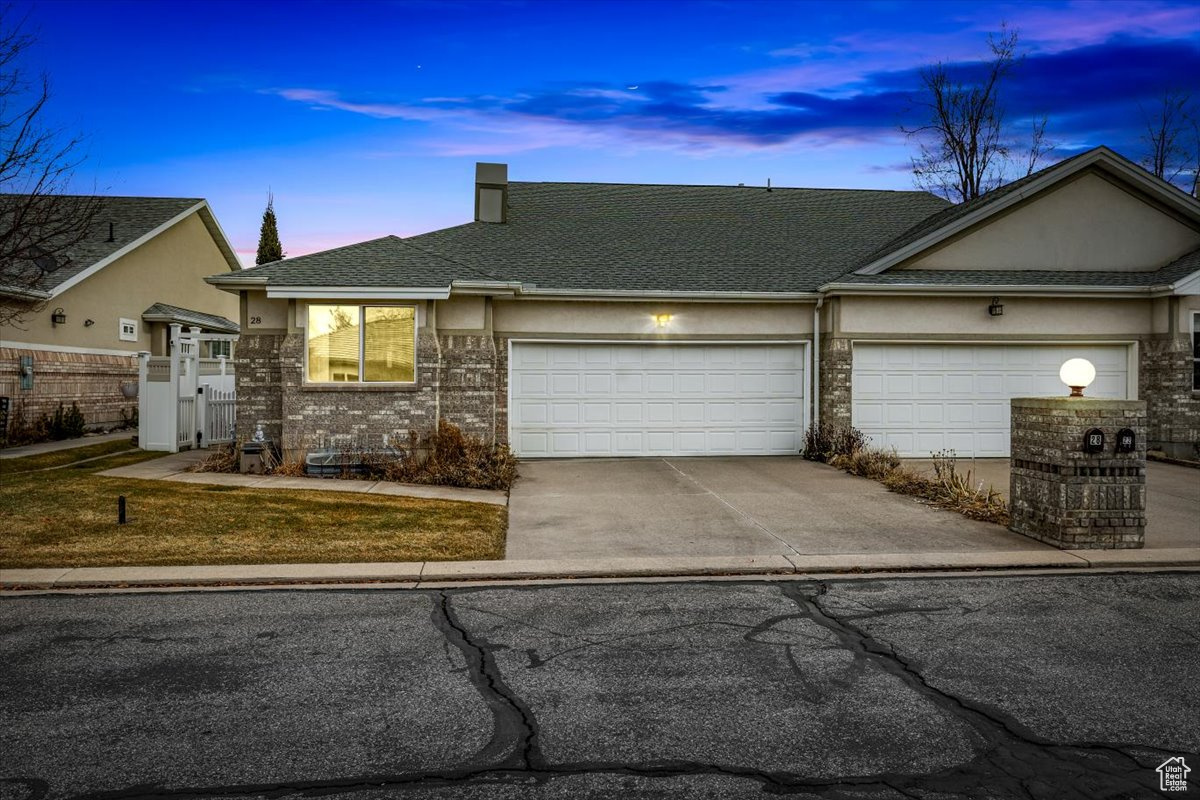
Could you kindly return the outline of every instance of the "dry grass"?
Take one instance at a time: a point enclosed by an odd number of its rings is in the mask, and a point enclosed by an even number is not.
[[[891,491],[921,498],[935,506],[960,513],[972,519],[1008,526],[1010,522],[1009,509],[1001,494],[989,485],[985,490],[969,469],[964,473],[958,472],[953,451],[941,451],[933,454],[934,477],[930,478],[905,467],[898,467],[880,478]]]
[[[26,459],[12,459],[0,475],[0,568],[206,564],[303,563],[492,559],[503,558],[508,509],[493,505],[300,490],[255,489],[100,477],[95,472],[159,456],[140,452],[52,471],[22,474]],[[117,496],[127,496],[129,523],[121,527],[116,524]]]
[[[132,438],[102,442],[74,448],[18,458],[0,460],[0,480],[6,474],[27,471],[41,470],[73,463],[86,459],[129,451],[135,447],[132,443]]]

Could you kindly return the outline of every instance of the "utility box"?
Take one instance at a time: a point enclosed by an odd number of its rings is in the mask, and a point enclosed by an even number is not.
[[[1014,398],[1011,402],[1010,530],[1062,549],[1130,549],[1143,547],[1146,516],[1146,402],[1079,397],[1046,398]]]
[[[244,474],[264,474],[263,452],[267,443],[258,441],[248,441],[241,444],[240,449],[239,471]]]

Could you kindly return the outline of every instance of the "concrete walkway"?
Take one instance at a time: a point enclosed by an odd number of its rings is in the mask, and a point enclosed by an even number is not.
[[[100,472],[100,476],[148,480],[161,480],[196,484],[230,486],[264,489],[295,489],[313,491],[329,491],[505,505],[509,502],[507,492],[497,490],[485,490],[397,483],[396,482],[318,478],[248,475],[220,473],[188,472],[189,468],[211,455],[202,449],[167,455],[163,457]]]
[[[131,440],[134,434],[133,430],[127,430],[72,439],[24,445],[0,450],[0,460],[18,458],[84,447],[102,443],[123,440]]]
[[[91,588],[241,586],[320,584],[346,585],[380,583],[397,588],[480,581],[729,576],[810,576],[842,573],[955,572],[985,570],[1066,570],[1200,567],[1200,548],[1145,550],[1089,550],[1063,551],[1047,548],[1043,550],[961,553],[905,553],[786,556],[607,558],[442,562],[409,562],[329,564],[277,564],[259,565],[0,569],[0,590],[58,590]]]

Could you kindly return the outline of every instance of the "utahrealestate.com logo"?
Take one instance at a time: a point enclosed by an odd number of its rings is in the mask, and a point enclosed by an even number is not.
[[[1186,764],[1182,756],[1177,756],[1168,759],[1156,768],[1159,774],[1161,791],[1186,791],[1188,787],[1187,775],[1191,770]]]

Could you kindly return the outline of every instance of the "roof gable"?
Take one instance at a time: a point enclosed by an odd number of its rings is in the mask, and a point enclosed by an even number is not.
[[[194,214],[198,214],[232,271],[241,268],[233,248],[205,200],[200,198],[170,198],[105,196],[99,198],[100,208],[87,235],[65,253],[61,266],[42,275],[34,291],[46,297],[56,297]]]
[[[1154,271],[1200,244],[1200,202],[1105,147],[1098,147],[1014,182],[981,197],[931,216],[886,244],[861,264],[857,275],[874,275],[893,269],[1093,271]]]

